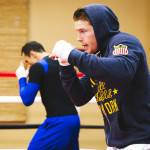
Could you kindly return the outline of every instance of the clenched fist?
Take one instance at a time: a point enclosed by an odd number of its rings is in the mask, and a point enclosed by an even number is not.
[[[57,42],[56,43],[53,49],[51,57],[55,57],[59,59],[58,60],[60,64],[60,65],[65,66],[71,65],[68,63],[68,58],[70,53],[74,48],[71,44],[63,40],[61,40]]]

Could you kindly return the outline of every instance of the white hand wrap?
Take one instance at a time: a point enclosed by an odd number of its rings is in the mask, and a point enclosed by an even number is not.
[[[18,79],[18,80],[23,77],[27,78],[27,77],[29,73],[29,71],[27,70],[25,70],[24,66],[19,66],[17,70],[16,71],[16,75]]]
[[[71,65],[68,63],[68,58],[70,53],[74,48],[71,44],[66,42],[67,41],[61,40],[57,42],[56,43],[52,52],[52,55],[56,57],[58,57],[58,62],[59,60],[60,65],[65,66]]]

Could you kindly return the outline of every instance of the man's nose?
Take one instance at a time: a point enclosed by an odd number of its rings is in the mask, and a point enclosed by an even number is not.
[[[82,38],[79,34],[77,37],[77,41],[82,42]]]

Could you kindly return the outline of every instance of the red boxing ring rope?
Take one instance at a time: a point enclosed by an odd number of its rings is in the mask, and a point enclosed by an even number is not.
[[[0,77],[16,77],[16,74],[13,72],[0,72]]]
[[[16,76],[15,72],[0,72],[0,77],[16,77]],[[77,74],[79,78],[83,76],[83,73],[79,72]]]

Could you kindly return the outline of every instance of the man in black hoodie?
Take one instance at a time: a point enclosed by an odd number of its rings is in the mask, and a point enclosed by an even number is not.
[[[75,28],[78,34],[77,40],[83,45],[84,52],[79,51],[70,44],[64,41],[58,41],[53,49],[52,56],[57,56],[60,64],[61,75],[60,74],[64,87],[74,104],[78,106],[81,106],[89,102],[92,97],[95,96],[98,105],[104,117],[104,127],[107,146],[108,144],[108,150],[146,150],[150,149],[150,76],[145,52],[139,40],[135,37],[129,34],[120,32],[119,27],[119,23],[117,18],[110,8],[104,5],[98,4],[92,4],[76,10],[74,14]],[[79,81],[73,66],[77,66],[84,75]]]

